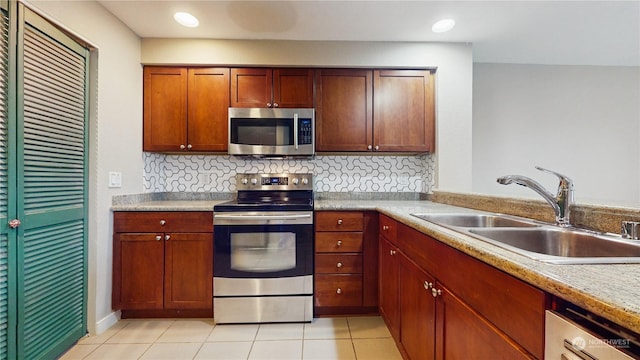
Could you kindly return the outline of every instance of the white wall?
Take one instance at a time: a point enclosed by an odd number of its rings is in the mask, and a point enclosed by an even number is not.
[[[535,165],[552,169],[571,177],[575,184],[575,197],[577,203],[640,207],[640,67],[487,64],[475,63],[474,67],[473,94],[473,192],[532,198],[540,198],[533,191],[516,185],[503,186],[495,182],[496,177],[508,174],[519,174],[535,178],[554,193],[558,183],[555,177],[535,170]]]
[[[365,67],[436,68],[436,161],[438,170],[435,185],[442,190],[471,191],[471,146],[472,56],[470,44],[431,43],[408,42],[404,43],[374,42],[288,41],[226,40],[192,39],[142,39],[142,57],[143,64],[186,64],[281,65],[319,67]]]
[[[110,211],[112,195],[142,192],[143,185],[142,176],[142,69],[140,63],[140,41],[137,36],[95,1],[29,1],[28,5],[90,43],[97,48],[98,70],[97,78],[91,77],[93,92],[98,97],[92,99],[92,114],[90,134],[90,182],[89,237],[89,284],[88,323],[89,331],[93,333],[106,329],[116,320],[111,308],[112,221]],[[108,171],[122,171],[123,187],[118,189],[108,189]]]

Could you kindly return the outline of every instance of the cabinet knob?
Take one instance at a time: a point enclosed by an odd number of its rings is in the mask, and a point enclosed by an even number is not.
[[[385,230],[386,232],[389,228],[389,226],[385,225],[383,227],[384,232]]]
[[[339,287],[336,291],[336,292],[338,295],[342,294],[342,289],[340,288]]]
[[[396,251],[394,250],[390,250],[390,255],[392,256],[396,254]]]
[[[156,241],[160,241],[162,238],[162,236],[158,235],[156,235],[155,239]]]
[[[374,151],[378,151],[379,150],[379,146],[377,144],[374,149]]]
[[[161,226],[164,226],[166,224],[166,220],[162,219],[163,220],[159,220],[161,221],[159,222]]]
[[[185,149],[185,145],[183,144],[182,144],[178,147],[182,150],[184,150]]]
[[[190,144],[188,144],[187,147],[188,150],[192,149],[193,146]]]
[[[167,234],[167,236],[166,234],[164,238],[166,242],[167,241],[171,238],[171,236]]]
[[[342,225],[343,221],[342,219],[338,219],[337,221],[337,225]]]
[[[342,245],[342,241],[340,240],[338,240],[336,244],[337,247],[341,247]]]
[[[272,108],[273,106],[273,104],[269,102],[265,105],[269,108]]]
[[[339,261],[336,265],[337,268],[339,268],[343,267],[343,264],[340,262]]]
[[[431,291],[432,295],[434,298],[439,296],[443,294],[442,293],[440,289],[432,288],[431,287]]]
[[[274,102],[273,105],[274,108],[278,108],[279,106],[279,104]]]
[[[433,287],[433,284],[430,282],[426,281],[425,280],[423,285],[426,290],[427,290]]]
[[[367,148],[368,150],[372,150],[372,145],[368,145]]]

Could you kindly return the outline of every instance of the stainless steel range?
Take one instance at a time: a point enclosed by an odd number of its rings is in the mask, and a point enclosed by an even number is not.
[[[313,179],[311,174],[238,174],[236,178],[238,199],[214,206],[214,322],[219,323],[309,322],[313,316]]]

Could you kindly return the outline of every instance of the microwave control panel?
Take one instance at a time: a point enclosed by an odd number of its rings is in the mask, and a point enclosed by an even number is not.
[[[298,136],[298,140],[299,144],[312,144],[313,136],[312,122],[311,119],[300,119],[299,121]]]

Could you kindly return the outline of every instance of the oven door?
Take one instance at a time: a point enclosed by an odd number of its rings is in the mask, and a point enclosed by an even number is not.
[[[243,212],[215,213],[214,218],[214,294],[220,296],[241,295],[262,295],[262,291],[269,294],[282,293],[300,293],[311,291],[308,283],[312,283],[313,265],[313,211],[291,212],[273,212]],[[290,286],[294,287],[289,290],[283,289]]]

